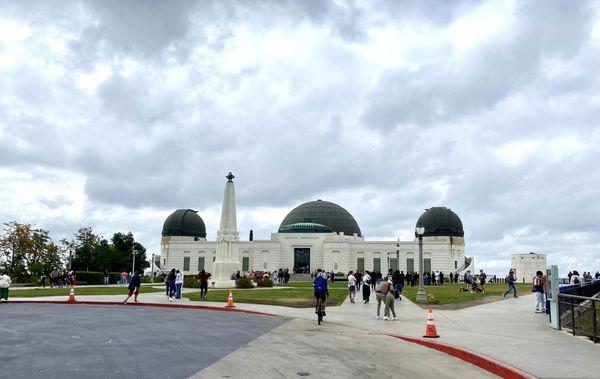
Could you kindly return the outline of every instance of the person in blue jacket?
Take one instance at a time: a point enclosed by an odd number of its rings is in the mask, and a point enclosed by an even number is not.
[[[323,316],[325,316],[325,310],[326,298],[329,297],[328,289],[327,280],[323,274],[322,269],[318,269],[316,277],[313,282],[315,301],[315,313],[317,313],[317,299],[321,298],[322,302]]]
[[[137,300],[141,284],[141,280],[139,271],[136,271],[134,275],[132,276],[128,286],[129,292],[127,297],[124,301],[124,303],[128,303],[127,302],[132,295],[134,295],[134,301],[136,304],[138,300]]]

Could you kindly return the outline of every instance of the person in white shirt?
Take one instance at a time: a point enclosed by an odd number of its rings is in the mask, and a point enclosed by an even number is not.
[[[351,303],[352,303],[356,302],[354,300],[356,292],[356,286],[357,284],[355,276],[353,275],[353,271],[350,271],[348,275],[348,282],[349,294]]]
[[[363,300],[366,305],[369,302],[370,296],[371,283],[372,279],[368,271],[365,271],[365,273],[362,278],[363,288],[362,287]]]
[[[3,299],[7,301],[8,301],[8,294],[11,281],[10,277],[4,272],[0,276],[0,301]]]
[[[178,269],[176,272],[175,284],[176,288],[176,299],[181,299],[181,292],[183,284],[183,274]]]

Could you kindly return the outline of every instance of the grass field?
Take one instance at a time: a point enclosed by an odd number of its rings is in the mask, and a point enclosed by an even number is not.
[[[299,308],[305,308],[314,306],[314,297],[311,283],[306,282],[304,285],[307,289],[300,285],[291,286],[283,289],[258,289],[232,290],[232,294],[235,302],[275,305]],[[330,296],[327,301],[327,305],[338,305],[342,304],[348,293],[346,288],[334,288],[329,289]],[[229,290],[209,290],[207,294],[207,301],[226,302],[228,296]],[[183,296],[195,301],[199,301],[199,290],[198,292],[182,294]]]
[[[485,284],[485,292],[481,293],[475,293],[459,292],[459,288],[464,287],[464,284],[452,284],[446,283],[442,286],[426,286],[424,291],[428,294],[432,294],[434,298],[434,304],[438,305],[462,303],[475,302],[483,300],[488,297],[501,297],[507,288],[507,284]],[[418,290],[418,286],[412,287],[404,287],[403,295],[407,297],[412,301],[416,301],[416,295]],[[517,295],[523,295],[531,293],[531,284],[517,284]],[[507,295],[512,297],[512,294]]]
[[[9,293],[9,297],[36,297],[59,296],[69,296],[70,291],[70,287],[65,287],[63,288],[45,288],[27,289],[11,290]],[[127,287],[75,287],[75,295],[124,295],[128,293]],[[142,286],[140,289],[140,293],[160,292],[165,290],[150,287],[148,286]]]

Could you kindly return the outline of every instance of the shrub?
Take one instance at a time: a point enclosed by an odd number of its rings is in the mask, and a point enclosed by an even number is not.
[[[184,280],[183,287],[186,288],[199,288],[199,282],[196,275],[184,275]]]
[[[244,277],[242,277],[235,281],[236,285],[236,288],[254,288],[254,285],[251,279]]]
[[[259,281],[258,280],[257,286],[260,287],[273,287],[273,281],[268,277],[264,277],[264,278]]]

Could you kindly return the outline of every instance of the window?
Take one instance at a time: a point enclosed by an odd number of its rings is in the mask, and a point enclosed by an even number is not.
[[[212,261],[215,262],[216,258],[216,256],[213,256]]]
[[[373,270],[376,271],[381,271],[381,258],[374,258],[373,261]]]
[[[361,258],[357,258],[357,271],[359,272],[363,272],[364,270],[364,259],[362,256]]]
[[[188,256],[186,257],[184,257],[183,266],[183,271],[189,271],[190,269],[190,257]]]
[[[199,257],[198,258],[198,271],[201,271],[205,269],[205,257],[203,256]]]
[[[457,261],[454,261],[454,264],[456,270],[457,268]]]
[[[267,262],[264,262],[263,265],[263,269],[267,269]]]
[[[242,266],[242,271],[249,271],[249,257],[243,257]]]
[[[335,262],[334,265],[334,270],[338,270],[338,262]]]
[[[398,269],[398,259],[396,258],[390,258],[389,262],[390,266],[389,269],[396,270]],[[381,271],[380,269],[380,265],[375,268],[376,271]]]
[[[407,272],[413,272],[415,271],[414,266],[414,258],[407,258]]]
[[[431,258],[424,258],[424,271],[427,272],[431,272]]]

